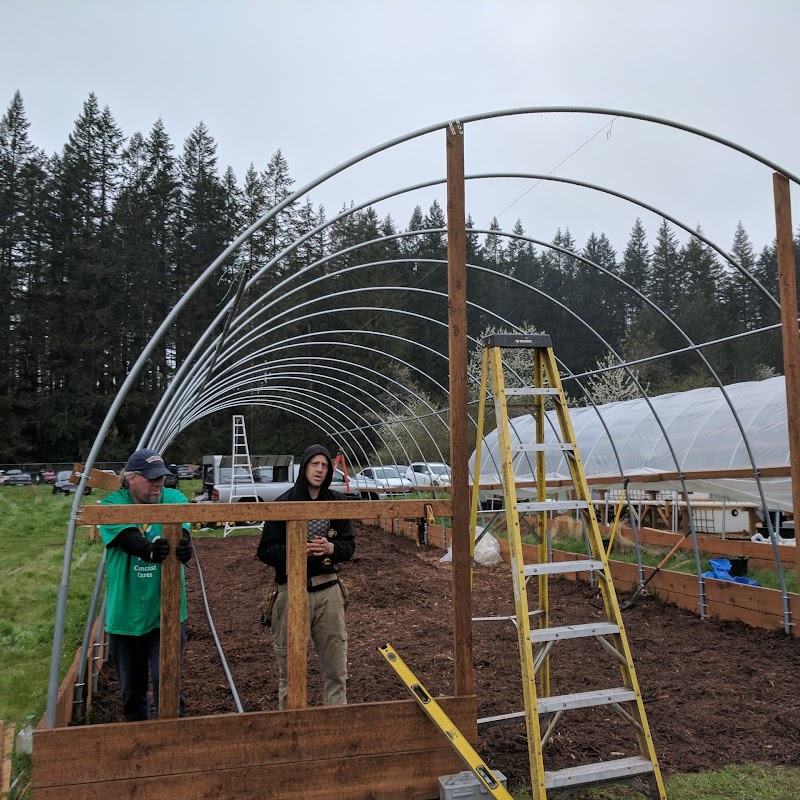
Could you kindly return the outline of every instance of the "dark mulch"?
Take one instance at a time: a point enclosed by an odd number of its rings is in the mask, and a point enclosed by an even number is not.
[[[665,772],[715,769],[727,764],[762,763],[800,766],[800,639],[739,624],[705,620],[644,595],[623,614],[660,763]],[[433,696],[452,694],[451,566],[440,562],[442,552],[367,526],[358,526],[356,557],[340,571],[350,590],[348,700],[354,703],[407,698],[407,691],[377,651],[377,647],[389,641]],[[277,668],[272,654],[270,629],[260,625],[257,604],[273,573],[256,559],[257,536],[194,539],[208,590],[210,607],[244,710],[253,711],[276,708]],[[189,715],[233,712],[235,708],[204,612],[195,562],[187,567],[188,635],[184,666],[184,684]],[[511,623],[473,624],[475,680],[479,718],[522,710],[520,669],[516,633]],[[607,709],[565,714],[546,750],[546,768],[553,769],[632,752],[628,726]],[[551,694],[619,685],[619,673],[597,642],[584,640],[558,644],[551,658]],[[512,787],[530,782],[524,724],[489,729],[480,739],[478,750],[489,765],[505,773]],[[605,618],[599,594],[585,585],[560,579],[551,581],[551,625]],[[508,565],[476,568],[473,594],[474,616],[514,613]],[[92,722],[109,722],[121,719],[113,668],[109,665],[93,704]],[[313,652],[309,662],[309,704],[322,702],[318,666]]]

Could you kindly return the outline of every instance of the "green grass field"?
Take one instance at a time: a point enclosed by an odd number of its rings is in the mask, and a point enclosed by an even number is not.
[[[26,487],[0,487],[0,515],[3,533],[0,537],[0,568],[3,576],[0,591],[0,719],[18,723],[30,714],[41,717],[44,710],[58,588],[61,580],[67,526],[72,498],[63,495],[53,496],[49,485]],[[62,673],[66,670],[81,639],[90,596],[102,550],[99,542],[88,542],[85,528],[78,528],[73,557]],[[100,493],[94,493],[89,500],[97,499]]]
[[[0,567],[3,577],[0,587],[0,719],[20,726],[27,715],[34,715],[37,722],[44,713],[57,592],[61,577],[66,530],[72,499],[64,496],[52,496],[50,486],[0,487]],[[751,765],[707,773],[672,775],[666,782],[668,797],[672,800],[795,800],[800,796],[800,768],[784,769],[767,766]],[[72,564],[62,676],[80,644],[102,544],[87,541],[88,528],[78,527]],[[11,800],[21,800],[28,797],[29,756],[14,757],[13,776],[21,778],[10,796]],[[574,800],[625,800],[640,796],[622,787],[578,794]],[[190,500],[200,482],[181,482],[181,488]],[[106,493],[96,490],[86,502],[93,503]],[[530,793],[520,792],[514,794],[516,800],[528,800]]]

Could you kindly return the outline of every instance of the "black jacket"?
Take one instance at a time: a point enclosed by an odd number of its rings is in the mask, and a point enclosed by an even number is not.
[[[307,578],[328,573],[336,574],[336,564],[352,559],[355,548],[355,540],[350,519],[338,519],[322,521],[309,521],[309,529],[316,528],[334,544],[333,556],[312,556],[307,558]],[[334,473],[329,451],[321,445],[313,445],[305,450],[301,459],[299,474],[293,487],[277,498],[276,502],[285,501],[312,501],[309,491],[305,473],[307,462],[316,455],[324,455],[328,462],[328,473],[320,489],[317,501],[339,501],[347,498],[329,488]],[[282,584],[287,582],[286,565],[286,523],[282,521],[267,521],[264,525],[257,553],[260,560],[275,568],[276,583]]]

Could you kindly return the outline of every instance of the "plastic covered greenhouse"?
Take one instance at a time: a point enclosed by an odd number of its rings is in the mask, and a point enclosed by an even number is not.
[[[711,494],[715,497],[762,504],[758,483],[760,479],[768,508],[792,511],[786,396],[783,375],[758,382],[749,382],[586,407],[570,408],[570,414],[587,478],[594,489],[621,487],[624,478],[636,478],[636,488],[660,491],[683,491],[679,476],[684,474],[687,491]],[[500,483],[497,431],[485,436],[480,468],[480,484]],[[535,423],[531,414],[512,419],[512,444],[535,442]],[[569,478],[569,470],[562,452],[547,454],[546,477],[550,485]],[[515,472],[518,482],[535,481],[534,459],[523,452],[514,458]],[[558,427],[554,412],[547,412],[546,441],[556,443]],[[786,476],[763,476],[764,470],[784,467]],[[475,474],[475,453],[470,459],[470,473]]]

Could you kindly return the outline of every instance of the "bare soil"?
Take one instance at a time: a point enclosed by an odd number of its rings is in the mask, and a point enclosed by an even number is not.
[[[643,594],[623,615],[660,764],[664,773],[716,769],[728,764],[800,765],[800,639],[732,623],[702,619]],[[439,561],[444,552],[369,526],[356,526],[356,557],[340,570],[351,596],[348,610],[349,662],[348,700],[352,703],[408,698],[408,692],[375,648],[389,641],[433,696],[452,694],[453,688],[451,601],[451,564]],[[226,538],[194,538],[207,589],[210,608],[244,711],[277,708],[277,675],[270,628],[260,625],[258,605],[274,574],[256,559],[257,536],[237,536]],[[184,663],[184,685],[188,715],[227,713],[236,710],[204,610],[196,561],[187,566],[188,637]],[[516,630],[510,622],[473,623],[474,669],[479,718],[514,712],[523,708]],[[606,708],[565,714],[547,745],[545,767],[550,769],[635,753],[628,725]],[[581,640],[557,644],[551,656],[551,694],[619,685],[619,673],[608,654],[595,641]],[[512,788],[530,783],[524,723],[486,729],[476,749],[492,768],[502,770]],[[599,592],[586,585],[556,578],[550,587],[551,624],[579,623],[605,618]],[[473,617],[514,613],[509,566],[476,567],[473,592]],[[108,664],[93,702],[92,722],[113,722],[121,719],[113,665]],[[321,684],[316,656],[309,652],[309,704],[321,704]]]

